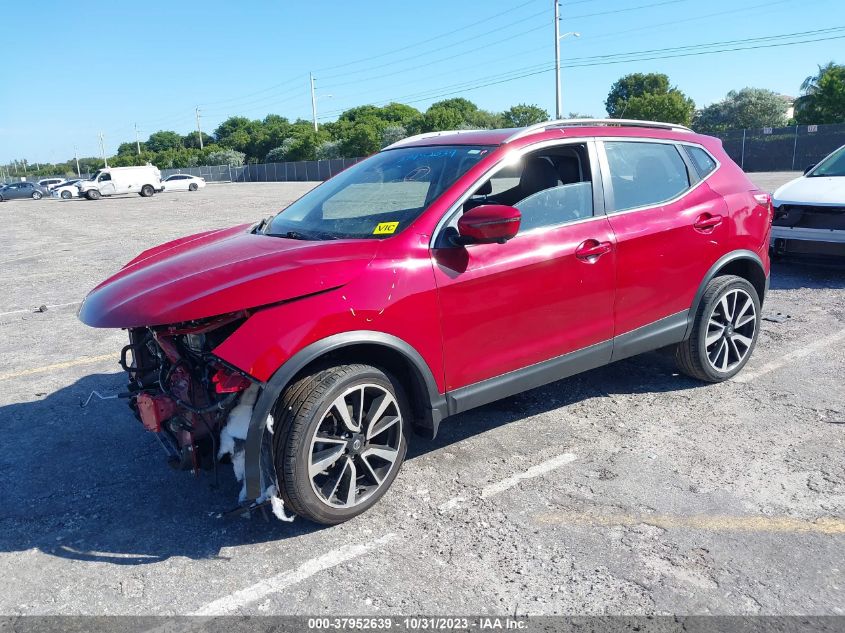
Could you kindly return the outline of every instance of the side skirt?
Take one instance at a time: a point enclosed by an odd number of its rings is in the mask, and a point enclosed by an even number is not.
[[[563,379],[616,361],[682,341],[688,325],[689,311],[685,310],[609,340],[539,363],[448,392],[446,396],[448,415],[454,415],[485,404]]]

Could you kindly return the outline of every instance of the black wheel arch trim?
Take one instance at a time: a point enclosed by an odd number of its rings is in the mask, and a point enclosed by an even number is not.
[[[312,343],[295,354],[278,368],[268,381],[262,385],[262,389],[252,413],[245,445],[245,476],[247,499],[257,499],[261,494],[261,463],[262,445],[267,419],[282,391],[298,373],[308,365],[329,353],[347,347],[363,344],[379,345],[402,355],[414,369],[428,397],[428,402],[422,402],[425,412],[424,427],[435,435],[440,422],[447,414],[446,397],[440,394],[431,369],[416,349],[398,337],[378,331],[359,330],[336,334]]]
[[[732,263],[740,261],[749,261],[755,264],[766,279],[763,296],[759,297],[761,306],[762,306],[769,284],[769,276],[766,272],[761,259],[758,254],[750,250],[740,249],[726,254],[717,260],[709,269],[701,283],[695,295],[689,311],[689,316],[684,338],[688,338],[691,334],[698,309],[707,286],[712,279],[716,277],[721,270]]]

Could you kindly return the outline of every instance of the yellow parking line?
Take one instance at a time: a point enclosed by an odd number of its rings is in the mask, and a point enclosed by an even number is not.
[[[604,527],[619,525],[630,526],[645,524],[667,529],[692,529],[708,531],[761,532],[783,532],[837,534],[845,534],[845,519],[834,517],[821,517],[814,520],[807,520],[789,517],[766,516],[760,515],[737,516],[699,515],[684,516],[672,515],[595,514],[566,512],[552,512],[534,515],[539,524],[550,525],[562,525]]]
[[[117,361],[116,354],[112,353],[103,355],[90,357],[84,357],[60,363],[13,372],[0,373],[0,381],[15,378],[64,369],[77,366],[97,363],[108,360]]]

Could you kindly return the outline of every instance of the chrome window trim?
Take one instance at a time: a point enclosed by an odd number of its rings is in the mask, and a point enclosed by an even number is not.
[[[633,212],[652,209],[672,204],[691,193],[718,172],[722,164],[707,148],[698,143],[668,139],[633,138],[625,137],[595,137],[596,144],[599,157],[599,161],[602,171],[602,182],[605,189],[605,214],[609,217],[621,215]],[[610,177],[610,170],[604,145],[605,141],[614,142],[626,142],[659,143],[675,145],[681,159],[687,165],[679,145],[688,145],[697,147],[705,151],[716,162],[716,168],[683,191],[674,197],[666,200],[648,205],[644,205],[620,211],[613,210],[615,206],[615,198]]]
[[[519,233],[512,239],[516,239],[521,235],[529,235],[541,230],[546,230],[606,217],[606,207],[596,182],[598,173],[598,179],[603,190],[603,173],[598,172],[598,154],[594,137],[578,137],[566,139],[551,139],[518,148],[505,153],[499,161],[488,169],[472,183],[460,197],[445,212],[436,225],[429,242],[429,250],[435,249],[437,240],[442,232],[448,226],[455,215],[471,196],[474,191],[483,183],[505,168],[510,166],[511,160],[515,161],[530,153],[550,147],[562,146],[575,144],[586,145],[591,165],[591,182],[593,193],[593,216],[579,220],[563,222],[559,224],[535,228],[523,233]]]

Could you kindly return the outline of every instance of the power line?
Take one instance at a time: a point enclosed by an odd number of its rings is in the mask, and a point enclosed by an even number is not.
[[[315,69],[318,73],[324,70],[333,70],[339,68],[343,68],[360,63],[382,58],[398,52],[402,52],[415,47],[432,42],[490,21],[496,18],[516,11],[530,4],[537,2],[539,0],[528,0],[528,1],[516,6],[483,19],[447,32],[413,43],[405,45],[398,49],[394,49],[380,54],[347,62],[343,64]]]
[[[706,55],[727,52],[773,48],[825,41],[845,39],[845,35],[832,36],[788,42],[771,42],[764,44],[749,46],[744,45],[710,50],[688,50],[695,48],[704,48],[735,43],[739,40],[696,45],[692,45],[683,50],[684,46],[665,49],[652,49],[648,51],[637,51],[617,54],[627,57],[613,60],[594,58],[582,58],[580,63],[567,64],[568,68],[576,68],[632,62]],[[455,88],[451,90],[435,94],[427,93],[419,98],[410,100],[406,97],[396,98],[381,103],[393,102],[412,103],[445,97],[467,91],[513,81],[554,70],[554,64],[548,63],[542,67],[534,66],[512,72],[513,76],[502,78],[481,78],[465,84],[455,84],[442,89]],[[833,28],[769,36],[757,40],[794,37],[807,34],[829,32],[845,29],[845,27],[831,27]],[[643,53],[673,51],[666,55],[657,55],[642,57]],[[320,118],[328,118],[333,112]]]
[[[661,0],[663,1],[637,6],[592,13],[578,15],[566,16],[569,19],[584,18],[609,15],[621,13],[662,6],[684,2],[688,2],[690,0]]]
[[[409,56],[400,58],[372,67],[360,70],[354,70],[343,73],[332,74],[324,76],[325,80],[340,77],[344,77],[389,67],[409,61],[420,59],[420,54],[415,54]],[[548,11],[544,11],[529,15],[521,19],[485,32],[485,36],[500,31],[511,28],[515,25],[546,15]],[[511,40],[522,35],[533,32],[543,28],[547,28],[548,24],[544,21],[543,25],[503,38],[497,38],[496,44]],[[452,57],[463,55],[467,53],[490,48],[490,43],[486,42],[484,45],[467,50],[453,55]],[[438,47],[440,51],[463,45],[468,43],[466,40]],[[427,61],[424,65],[429,65],[433,62]],[[403,69],[398,72],[403,72],[408,69]]]

